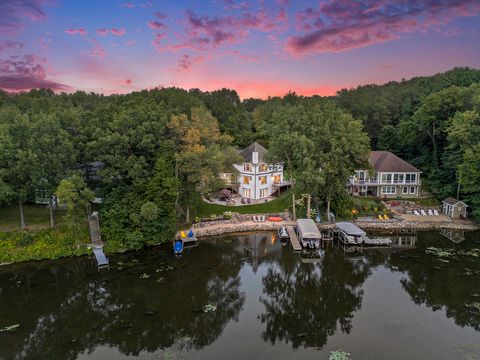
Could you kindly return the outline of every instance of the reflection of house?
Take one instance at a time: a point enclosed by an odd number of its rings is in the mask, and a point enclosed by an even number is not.
[[[466,218],[467,216],[467,209],[468,205],[464,203],[464,202],[454,198],[450,197],[449,197],[442,201],[443,207],[442,206],[443,213],[453,218]]]
[[[455,243],[459,243],[465,240],[465,232],[464,230],[450,229],[442,229],[441,228],[440,233],[447,238]]]
[[[413,247],[416,245],[417,237],[417,230],[415,229],[398,229],[395,235],[390,237],[391,241],[391,246],[394,247]]]
[[[399,197],[419,197],[421,184],[420,177],[421,171],[416,168],[412,165],[390,152],[386,151],[372,151],[369,160],[372,165],[374,172],[369,174],[369,170],[356,170],[355,175],[350,178],[347,187],[348,192],[353,195],[360,196],[367,196],[390,197],[396,198]]]
[[[285,181],[283,175],[283,164],[267,164],[264,159],[267,150],[255,141],[245,149],[240,151],[239,154],[244,159],[244,163],[240,164],[233,164],[238,173],[221,173],[220,178],[224,179],[227,187],[230,187],[237,192],[243,197],[256,200],[268,197],[284,186],[290,185],[290,183]]]
[[[277,241],[276,233],[272,232],[273,233],[258,233],[238,236],[235,244],[234,251],[243,255],[251,259],[252,267],[255,272],[262,261],[264,259],[280,252],[282,247],[280,241]]]

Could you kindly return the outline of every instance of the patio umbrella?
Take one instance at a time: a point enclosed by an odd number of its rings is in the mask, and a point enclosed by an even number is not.
[[[231,190],[227,189],[222,189],[219,193],[220,197],[226,198],[230,196],[231,194]]]

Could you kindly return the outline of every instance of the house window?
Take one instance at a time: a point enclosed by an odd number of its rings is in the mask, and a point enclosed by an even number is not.
[[[259,182],[263,185],[267,184],[267,177],[265,176],[260,176],[259,178]]]
[[[396,192],[396,187],[392,186],[383,186],[381,190],[381,193],[384,194],[395,194]]]
[[[416,181],[416,174],[406,174],[406,183],[415,183]]]
[[[262,172],[263,172],[268,170],[268,166],[265,164],[260,164],[259,167],[259,171]]]
[[[413,187],[410,187],[410,194],[415,194],[416,190],[415,192],[415,187],[411,186]]]
[[[391,183],[392,181],[392,174],[382,174],[382,183]]]
[[[249,163],[245,163],[244,166],[244,171],[246,171],[250,172],[251,170],[251,164]]]
[[[273,182],[276,183],[280,183],[281,181],[281,175],[277,175],[279,174],[273,176]]]
[[[244,196],[244,197],[249,198],[251,198],[251,190],[249,189],[245,189],[243,190]]]
[[[394,183],[403,183],[404,177],[404,175],[402,174],[394,174]]]
[[[403,188],[402,186],[402,194],[408,194],[408,187],[404,186]]]
[[[263,188],[265,189],[260,189],[260,198],[263,198],[268,197],[269,193],[268,195],[268,188]]]
[[[249,176],[243,176],[243,184],[248,184],[246,185],[250,184],[251,177]]]

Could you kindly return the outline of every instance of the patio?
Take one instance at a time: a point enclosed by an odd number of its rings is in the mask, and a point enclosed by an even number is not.
[[[239,206],[248,205],[261,204],[266,203],[275,199],[276,199],[276,196],[271,196],[264,198],[255,200],[242,197],[238,194],[232,194],[230,190],[225,189],[220,191],[217,198],[203,198],[203,202],[204,201],[210,204],[214,204],[226,206]]]

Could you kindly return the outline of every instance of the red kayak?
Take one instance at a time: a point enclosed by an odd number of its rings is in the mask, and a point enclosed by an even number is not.
[[[276,217],[272,216],[273,217],[269,217],[267,220],[274,222],[278,222],[283,220],[284,219],[280,217]]]

